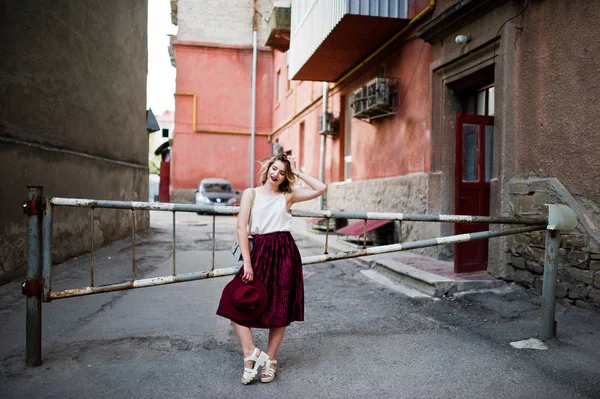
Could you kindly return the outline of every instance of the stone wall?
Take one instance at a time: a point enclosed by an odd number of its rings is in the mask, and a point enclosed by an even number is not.
[[[525,180],[512,182],[510,186],[510,199],[514,207],[514,214],[526,216],[541,215],[547,214],[545,203],[558,203],[567,205],[576,212],[579,220],[578,226],[574,231],[562,234],[559,252],[559,261],[557,291],[557,297],[566,299],[576,304],[593,303],[600,306],[600,251],[598,223],[594,221],[599,220],[598,205],[590,203],[582,198],[575,199],[557,179],[549,178],[534,178]],[[531,287],[541,292],[543,278],[545,247],[545,231],[515,235],[509,241],[509,262],[505,278],[527,287]]]
[[[326,201],[326,209],[337,210],[406,213],[420,214],[427,213],[428,205],[428,178],[426,173],[416,173],[398,177],[367,180],[363,181],[334,183],[328,186]],[[414,241],[439,236],[439,225],[435,223],[404,222],[400,223],[396,222],[395,237],[403,242]],[[416,252],[438,257],[440,250],[439,246],[421,250]]]

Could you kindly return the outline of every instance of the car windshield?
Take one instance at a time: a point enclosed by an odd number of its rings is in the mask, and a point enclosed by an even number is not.
[[[225,192],[229,193],[232,192],[232,188],[230,184],[212,183],[206,183],[202,185],[202,191],[207,192]]]

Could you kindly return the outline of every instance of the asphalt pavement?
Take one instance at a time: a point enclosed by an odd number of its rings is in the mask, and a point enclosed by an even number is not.
[[[515,286],[438,298],[424,296],[414,297],[367,277],[368,264],[347,260],[305,266],[305,322],[291,324],[279,352],[278,376],[270,385],[258,382],[245,386],[239,382],[242,372],[242,355],[229,321],[215,315],[218,299],[228,277],[57,300],[43,305],[43,365],[35,368],[25,368],[25,303],[18,280],[0,287],[0,398],[237,398],[242,397],[323,398],[600,398],[600,316],[596,311],[559,303],[557,307],[558,336],[541,349],[517,349],[513,344],[538,336],[540,303],[538,295]],[[167,276],[173,271],[171,213],[151,212],[151,230],[136,235],[136,278]],[[176,264],[178,273],[211,269],[212,260],[212,218],[193,214],[177,214]],[[95,252],[96,284],[127,281],[131,274],[131,239],[116,242]],[[53,290],[88,286],[90,254],[71,259],[53,267]],[[218,217],[216,226],[215,261],[216,268],[234,266],[233,258],[228,251],[234,236],[235,217]],[[295,236],[303,256],[323,253],[322,241],[310,234],[303,223],[295,223]],[[268,337],[264,330],[255,330],[256,345],[265,349]]]

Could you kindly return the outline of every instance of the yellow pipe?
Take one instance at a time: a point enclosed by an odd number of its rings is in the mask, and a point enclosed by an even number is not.
[[[292,117],[292,118],[285,122],[277,128],[270,134],[269,135],[269,141],[270,141],[273,135],[274,135],[284,128],[299,117],[308,109],[312,107],[321,100],[321,98],[317,98],[308,105],[306,106]]]
[[[174,96],[188,96],[193,97],[193,122],[192,127],[194,133],[201,133],[224,134],[250,135],[250,132],[236,131],[207,130],[206,129],[200,130],[197,129],[197,95],[193,93],[175,93]],[[269,136],[270,134],[266,132],[257,132],[256,135],[263,136]]]
[[[435,8],[436,0],[430,0],[430,4],[416,16],[403,28],[381,46],[361,62],[353,68],[338,80],[334,84],[331,88],[332,89],[338,86],[342,82],[352,75],[370,61],[400,36],[417,23]]]
[[[417,23],[421,21],[425,16],[434,10],[436,4],[436,0],[430,0],[430,4],[416,16],[403,28],[371,54],[348,72],[344,75],[331,86],[330,90],[332,90],[370,61],[400,36]],[[284,128],[300,116],[301,114],[321,100],[320,97],[313,101],[290,119],[274,130],[269,136],[269,142],[274,135]],[[311,101],[313,94],[313,85],[311,80]],[[330,91],[330,95],[336,94],[331,92]]]
[[[197,101],[196,97],[197,97],[195,93],[175,93],[174,96],[189,96],[193,97],[193,130],[195,133],[196,129],[196,111],[197,105],[196,107],[197,102],[195,101]]]
[[[202,130],[197,130],[193,131],[196,133],[200,133],[221,134],[225,134],[244,135],[248,135],[252,134],[250,132],[238,131],[234,131],[212,130],[208,130],[204,129]],[[268,136],[271,134],[267,132],[256,132],[255,134],[258,136]]]

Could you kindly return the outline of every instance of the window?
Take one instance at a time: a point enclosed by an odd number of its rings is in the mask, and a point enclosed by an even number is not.
[[[162,131],[162,137],[164,138],[168,138],[169,136],[169,129],[163,128]]]
[[[351,136],[352,112],[352,106],[353,96],[349,94],[346,98],[345,111],[344,141],[344,181],[351,181],[352,173],[352,162],[351,143],[352,145]]]
[[[304,137],[305,133],[305,123],[301,122],[299,126],[299,146],[298,161],[298,166],[301,171],[305,170],[304,166],[305,154],[305,141]]]
[[[274,143],[272,143],[272,155],[273,155],[284,152],[283,151],[283,146],[280,142],[279,144],[279,139],[276,139]]]
[[[463,105],[463,113],[473,115],[494,116],[495,110],[495,90],[494,86],[488,86],[466,95]]]
[[[278,70],[276,76],[276,103],[278,104],[280,103],[282,98],[281,91],[282,90],[281,85],[281,70]]]

